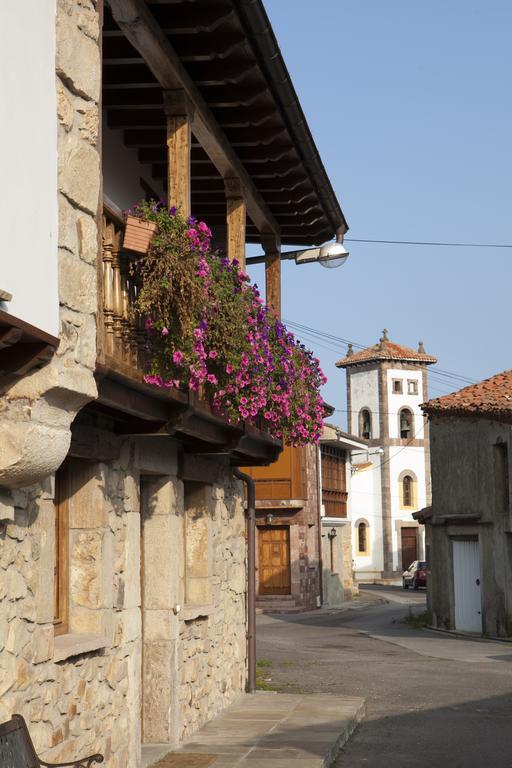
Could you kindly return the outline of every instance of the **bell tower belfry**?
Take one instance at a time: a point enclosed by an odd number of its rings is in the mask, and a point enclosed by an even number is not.
[[[377,345],[355,352],[350,344],[346,356],[336,363],[337,367],[346,369],[348,424],[348,431],[368,441],[367,456],[358,457],[352,482],[355,570],[359,580],[396,579],[411,562],[425,558],[422,532],[411,513],[430,504],[430,471],[428,425],[419,405],[427,400],[427,366],[437,362],[436,358],[426,353],[421,341],[416,351],[390,341],[385,328]],[[358,530],[359,525],[367,526],[363,537]]]

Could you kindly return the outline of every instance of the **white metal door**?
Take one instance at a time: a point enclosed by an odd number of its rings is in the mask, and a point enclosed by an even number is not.
[[[455,628],[463,631],[482,632],[481,605],[481,584],[479,546],[478,540],[461,541],[453,540],[453,563],[455,607]]]

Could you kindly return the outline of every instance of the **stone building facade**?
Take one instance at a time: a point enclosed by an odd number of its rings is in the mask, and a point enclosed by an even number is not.
[[[25,4],[7,4],[0,14],[10,37],[0,52],[4,69],[17,75],[5,81],[14,105],[0,127],[15,139],[4,169],[10,190],[7,253],[0,280],[0,722],[22,713],[41,758],[60,762],[98,751],[104,754],[108,768],[139,768],[142,745],[156,742],[175,747],[245,690],[247,675],[247,542],[242,483],[233,476],[233,467],[273,463],[281,449],[280,443],[252,424],[231,425],[188,392],[159,392],[143,382],[143,367],[131,355],[136,329],[129,311],[134,286],[127,280],[129,256],[122,250],[123,209],[151,191],[169,191],[168,204],[191,205],[192,155],[201,153],[199,180],[208,177],[202,205],[225,206],[215,222],[229,257],[243,261],[247,217],[247,238],[264,240],[274,264],[279,264],[280,225],[230,143],[168,40],[164,45],[165,75],[155,74],[154,43],[163,44],[156,17],[167,10],[161,2],[154,17],[146,3],[135,19],[117,0],[30,0]],[[318,156],[314,173],[285,154],[283,179],[291,168],[303,174],[305,189],[323,189],[314,230],[297,215],[298,225],[281,220],[291,241],[316,242],[317,232],[347,228]],[[159,165],[130,143],[134,103],[136,119],[148,119],[149,134],[159,134],[151,151],[164,152],[166,184]],[[275,99],[266,83],[271,111],[283,125],[292,148],[313,149],[311,138],[288,134],[286,110],[298,108],[296,100]],[[305,524],[304,540],[297,538],[297,574],[307,573],[306,592],[319,592],[308,564],[317,551]],[[265,84],[268,62],[255,33],[253,44],[244,46],[250,72]],[[212,34],[197,36],[221,60],[225,38]],[[171,3],[172,16],[190,29],[189,3]],[[245,41],[242,3],[225,16]],[[125,51],[137,61],[138,80],[132,83]],[[235,85],[222,79],[222,104],[230,100]],[[145,86],[158,103],[141,104],[139,86]],[[113,117],[107,110],[120,99],[122,109]],[[275,157],[258,156],[258,162],[275,166]],[[120,86],[121,96],[109,89],[109,77]],[[206,148],[190,143],[200,132]],[[259,121],[249,129],[259,135]],[[225,187],[232,191],[226,207]],[[181,188],[174,176],[179,166]]]
[[[337,606],[351,600],[358,591],[354,578],[354,568],[352,542],[352,496],[351,492],[352,470],[352,452],[357,457],[368,448],[366,442],[342,431],[339,427],[325,423],[320,444],[320,452],[322,487],[321,524],[321,534],[322,592],[323,604],[327,606]]]
[[[56,100],[58,123],[58,290],[60,337],[57,351],[46,365],[23,376],[4,376],[1,412],[0,485],[0,722],[17,712],[25,716],[38,753],[48,760],[61,761],[93,752],[103,752],[109,768],[139,766],[142,740],[177,744],[246,689],[246,546],[242,488],[224,459],[210,459],[198,474],[209,482],[185,481],[179,467],[180,445],[169,437],[152,440],[119,438],[106,417],[87,414],[82,408],[98,396],[95,374],[97,354],[99,209],[101,182],[99,142],[100,122],[100,6],[90,0],[59,0],[56,9]],[[72,468],[69,498],[69,631],[57,636],[54,625],[56,525],[56,475],[65,458]],[[185,507],[187,485],[203,497],[198,505]]]
[[[510,545],[512,524],[510,479],[512,475],[512,371],[506,371],[477,384],[468,386],[455,393],[431,400],[422,406],[429,417],[430,424],[432,473],[432,505],[414,515],[426,528],[428,566],[427,592],[430,621],[437,628],[472,632],[493,637],[510,637],[512,633],[512,555]]]

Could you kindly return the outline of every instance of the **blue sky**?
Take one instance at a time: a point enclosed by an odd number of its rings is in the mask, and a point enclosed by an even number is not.
[[[512,66],[512,4],[507,0],[460,0],[419,2],[400,0],[265,0],[265,5],[320,153],[351,228],[347,237],[377,239],[496,243],[512,243],[512,104],[510,95]],[[317,265],[296,267],[293,262],[283,264],[283,318],[367,345],[375,343],[386,326],[393,341],[415,347],[420,339],[439,360],[439,367],[477,380],[512,366],[511,322],[512,250],[448,248],[347,243],[351,256],[343,268],[328,271]],[[324,394],[337,408],[345,409],[345,376],[333,363],[347,348],[327,349],[303,337],[317,352],[329,381]],[[432,396],[459,388],[458,382],[432,381]],[[254,266],[250,275],[263,286],[263,269]],[[341,410],[336,421],[345,422]]]

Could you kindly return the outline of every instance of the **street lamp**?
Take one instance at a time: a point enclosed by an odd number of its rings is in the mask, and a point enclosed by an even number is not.
[[[281,261],[286,260],[294,260],[297,265],[318,262],[321,266],[331,269],[344,265],[350,253],[343,247],[343,235],[337,233],[335,241],[326,243],[319,247],[281,252]],[[248,257],[245,262],[248,265],[264,263],[266,259],[265,254],[252,257]]]

